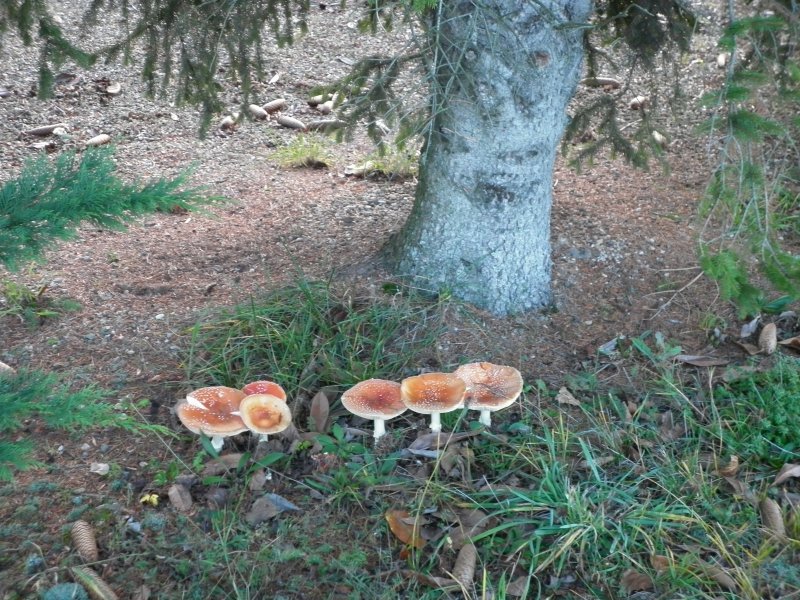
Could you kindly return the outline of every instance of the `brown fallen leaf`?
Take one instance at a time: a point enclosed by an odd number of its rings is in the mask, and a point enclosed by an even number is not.
[[[409,450],[418,450],[439,449],[443,448],[449,444],[461,441],[468,438],[476,436],[483,432],[483,427],[479,429],[456,433],[444,432],[435,432],[422,435],[412,442],[408,447]]]
[[[581,403],[572,395],[566,387],[561,387],[557,394],[556,399],[559,404],[564,404],[572,406],[580,407]]]
[[[418,520],[413,519],[406,510],[399,509],[391,509],[386,512],[385,517],[393,534],[402,542],[419,549],[425,546],[425,541],[420,534],[420,529],[421,525]]]
[[[800,464],[785,463],[780,470],[771,486],[776,486],[781,484],[791,478],[796,478],[800,477]]]
[[[756,355],[760,353],[761,349],[757,346],[744,342],[739,342],[734,340],[735,345],[736,344],[746,351],[751,355]]]
[[[180,512],[187,512],[191,510],[193,504],[193,500],[189,489],[185,486],[178,484],[173,484],[168,491],[168,497],[172,505]]]
[[[729,364],[730,360],[704,355],[689,355],[683,354],[675,356],[675,360],[694,366],[702,367],[723,366]]]
[[[778,344],[786,346],[794,350],[800,351],[800,336],[796,336],[779,341]]]
[[[724,570],[718,566],[706,562],[701,559],[698,559],[698,565],[703,573],[708,577],[716,582],[721,586],[731,592],[738,592],[739,587],[735,580]]]
[[[753,506],[758,506],[758,500],[753,492],[746,483],[732,477],[723,477],[733,489],[735,493],[743,497],[747,502]]]
[[[731,455],[729,462],[725,465],[719,467],[717,471],[720,475],[727,478],[731,478],[735,477],[739,467],[739,460],[737,455]]]
[[[759,504],[759,507],[762,523],[767,530],[775,537],[782,538],[786,537],[786,532],[783,514],[780,507],[776,501],[770,498],[764,497]]]
[[[670,559],[666,556],[662,555],[651,555],[650,560],[651,565],[656,571],[660,573],[669,570],[671,563]]]
[[[471,543],[467,543],[460,550],[456,560],[451,574],[453,579],[460,583],[464,588],[468,589],[472,587],[475,572],[477,557],[477,552],[475,546]]]
[[[506,588],[506,595],[516,597],[528,597],[531,589],[530,584],[530,576],[520,576],[509,583]]]
[[[467,543],[471,543],[471,539],[484,531],[490,526],[492,520],[485,512],[475,509],[462,509],[455,512],[458,522],[450,531],[449,534],[453,548],[458,549]]]
[[[320,433],[327,432],[329,413],[329,401],[325,393],[321,390],[311,399],[310,416],[311,422],[308,427]]]
[[[652,589],[655,587],[652,579],[649,575],[639,572],[634,569],[628,569],[623,574],[620,583],[622,587],[629,595],[636,591],[642,591]]]
[[[410,570],[403,570],[400,574],[409,579],[414,579],[423,584],[435,588],[441,589],[445,591],[456,591],[461,589],[461,585],[458,582],[451,578],[437,577]]]
[[[231,470],[235,470],[240,464],[243,455],[240,453],[232,453],[221,456],[216,459],[209,461],[205,466],[201,474],[204,477],[222,475]]]

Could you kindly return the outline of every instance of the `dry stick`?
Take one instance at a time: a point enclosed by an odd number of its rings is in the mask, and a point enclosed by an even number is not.
[[[673,293],[672,295],[665,303],[661,304],[655,314],[645,319],[647,321],[653,320],[658,316],[674,301],[676,297],[692,285],[703,276],[704,273],[701,271],[690,281],[678,290]]]

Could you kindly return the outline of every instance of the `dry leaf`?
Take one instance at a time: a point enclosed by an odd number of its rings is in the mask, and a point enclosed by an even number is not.
[[[329,414],[329,402],[325,393],[320,390],[313,398],[311,402],[310,416],[313,422],[309,424],[311,428],[320,433],[324,433],[327,430]]]
[[[780,507],[776,501],[770,498],[764,497],[759,504],[759,508],[763,525],[767,529],[775,536],[781,538],[785,537],[786,533],[785,525],[782,512]]]
[[[690,355],[682,354],[675,357],[676,360],[690,365],[701,367],[724,366],[729,364],[730,360],[704,355]]]
[[[168,496],[171,504],[180,512],[188,512],[192,508],[193,500],[190,491],[187,487],[179,484],[173,484],[168,491]]]
[[[473,581],[477,558],[477,552],[475,546],[471,543],[467,543],[460,550],[451,573],[453,578],[457,581],[465,588],[471,588]]]
[[[443,448],[449,444],[461,441],[465,439],[478,435],[483,431],[483,427],[478,429],[464,432],[455,433],[445,432],[435,432],[422,435],[412,442],[407,448],[412,451],[417,450],[439,449]]]
[[[723,477],[733,489],[735,493],[741,496],[749,503],[754,506],[758,506],[758,500],[748,485],[732,477]]]
[[[749,322],[743,325],[740,332],[740,337],[745,338],[750,336],[755,333],[756,330],[761,318],[759,314],[759,316],[757,316]]]
[[[775,323],[770,323],[764,326],[759,336],[758,343],[759,349],[767,355],[774,353],[777,347],[777,329]]]
[[[530,578],[527,576],[520,576],[509,583],[506,588],[506,596],[523,597],[527,597],[530,591]]]
[[[460,583],[451,578],[437,577],[414,571],[408,570],[404,570],[400,572],[405,578],[415,579],[422,584],[447,591],[456,591],[461,589]]]
[[[236,469],[239,465],[243,455],[240,453],[231,453],[219,457],[208,462],[205,466],[201,474],[202,477],[216,476],[224,474],[231,470]]]
[[[800,464],[787,463],[783,465],[776,477],[772,485],[776,486],[781,484],[790,478],[800,478]]]
[[[623,573],[620,584],[627,593],[630,594],[636,591],[648,590],[654,588],[654,584],[651,577],[649,575],[639,572],[634,569],[628,569]]]
[[[659,573],[669,570],[671,562],[667,556],[661,555],[651,555],[650,560],[651,566]]]
[[[722,476],[728,478],[735,477],[739,467],[739,460],[737,455],[733,455],[727,464],[718,468],[717,472]]]
[[[800,336],[796,336],[789,338],[785,339],[778,342],[780,344],[796,350],[800,351]]]
[[[581,403],[570,393],[566,387],[561,387],[558,392],[556,399],[559,404],[566,404],[572,406],[580,407]]]
[[[99,558],[98,549],[93,529],[90,524],[82,520],[76,520],[70,531],[72,540],[79,555],[84,562],[96,562]]]
[[[398,509],[391,509],[386,512],[385,517],[393,534],[402,542],[419,549],[423,547],[425,543],[420,534],[420,526],[419,522],[411,519],[410,525],[408,521],[411,517],[407,511]]]
[[[704,574],[715,581],[721,586],[729,591],[735,592],[738,591],[738,585],[734,579],[721,568],[698,559],[698,564]]]
[[[133,595],[132,600],[148,600],[151,596],[151,591],[148,586],[143,584],[135,591]]]
[[[760,353],[762,349],[752,344],[734,341],[735,343],[746,351],[751,355],[756,355]]]

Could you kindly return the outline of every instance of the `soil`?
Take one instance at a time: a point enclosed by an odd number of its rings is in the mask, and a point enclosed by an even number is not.
[[[335,158],[327,170],[281,168],[271,154],[298,134],[269,120],[246,120],[230,131],[213,127],[207,139],[199,139],[197,109],[174,106],[167,97],[148,98],[136,68],[110,64],[82,71],[65,66],[54,100],[36,99],[37,53],[8,34],[1,55],[0,88],[10,93],[0,99],[0,181],[13,179],[27,159],[42,151],[33,145],[45,141],[51,154],[82,148],[87,140],[103,132],[113,138],[120,177],[133,180],[173,176],[192,165],[191,181],[233,201],[212,206],[206,214],[155,214],[140,219],[123,233],[82,225],[75,240],[53,246],[42,262],[15,273],[1,272],[2,279],[45,291],[51,301],[75,300],[81,307],[32,327],[13,316],[0,317],[0,360],[14,367],[34,367],[72,374],[76,382],[95,382],[125,397],[154,399],[164,407],[151,418],[172,425],[168,410],[184,392],[181,359],[186,346],[185,329],[211,308],[231,305],[292,281],[300,270],[306,278],[329,278],[361,295],[393,278],[374,258],[390,234],[400,228],[411,207],[415,182],[345,176],[345,167],[362,161],[374,150],[363,136],[335,148]],[[718,301],[715,285],[697,277],[696,210],[709,174],[707,148],[691,131],[701,117],[692,100],[720,82],[714,31],[700,32],[691,56],[682,61],[681,78],[689,97],[682,109],[658,117],[668,135],[668,173],[654,163],[649,171],[637,170],[618,159],[601,156],[577,171],[560,160],[554,176],[555,199],[552,220],[554,310],[500,319],[466,307],[448,312],[448,332],[439,342],[441,368],[451,368],[467,360],[485,360],[518,366],[527,382],[540,378],[556,390],[568,375],[592,363],[600,346],[616,338],[658,330],[688,353],[701,353],[709,341],[702,320],[711,314],[733,321],[730,308]],[[309,34],[287,49],[269,48],[270,79],[257,87],[258,100],[287,99],[284,113],[306,121],[319,115],[306,103],[311,89],[345,74],[349,60],[406,44],[407,32],[400,27],[390,37],[357,34],[358,5],[313,4]],[[39,458],[56,463],[69,488],[107,494],[88,468],[90,462],[112,462],[134,471],[153,459],[170,460],[169,448],[156,449],[156,458],[135,439],[104,431],[78,438],[39,430],[33,422],[27,432],[38,435]],[[630,99],[642,93],[664,108],[671,75],[668,65],[659,65],[646,77],[637,78],[619,99],[623,119],[635,126],[642,114],[627,108]],[[58,2],[55,11],[67,28],[76,29],[83,1]],[[66,122],[68,135],[39,138],[23,133],[35,126]],[[228,81],[223,91],[232,113],[238,105],[238,88]],[[581,87],[575,101],[615,91]],[[122,92],[112,97],[105,92],[108,82],[120,82]],[[20,474],[19,487],[36,480],[35,472]]]

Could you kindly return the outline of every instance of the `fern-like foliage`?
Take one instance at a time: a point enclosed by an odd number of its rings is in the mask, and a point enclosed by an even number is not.
[[[167,433],[164,428],[147,424],[133,419],[106,401],[109,392],[92,385],[76,390],[58,375],[35,370],[21,370],[17,373],[0,375],[0,434],[3,438],[0,442],[0,481],[10,479],[14,471],[38,464],[30,457],[33,447],[31,440],[14,440],[26,419],[37,418],[47,427],[71,432],[95,428],[115,427],[134,433],[140,433],[157,430],[161,434]]]
[[[788,241],[797,241],[800,230],[800,155],[797,142],[800,124],[800,56],[797,51],[800,40],[800,27],[796,19],[781,13],[770,17],[759,16],[742,18],[732,22],[720,40],[721,48],[731,53],[732,59],[724,84],[717,90],[704,95],[700,103],[714,111],[700,130],[722,141],[719,163],[706,190],[699,209],[709,225],[701,235],[701,265],[707,275],[719,283],[722,296],[736,303],[741,317],[769,310],[767,299],[771,292],[778,292],[791,299],[800,299],[800,259],[783,246]]]
[[[26,163],[19,177],[0,186],[0,263],[10,269],[16,269],[27,262],[41,257],[43,251],[56,240],[66,240],[74,237],[76,226],[83,221],[118,230],[136,216],[177,206],[188,210],[219,198],[203,196],[199,188],[183,189],[189,175],[185,173],[173,179],[161,179],[142,185],[127,184],[114,175],[116,167],[112,158],[113,148],[88,148],[80,158],[74,153],[64,153],[52,161],[43,155]]]

